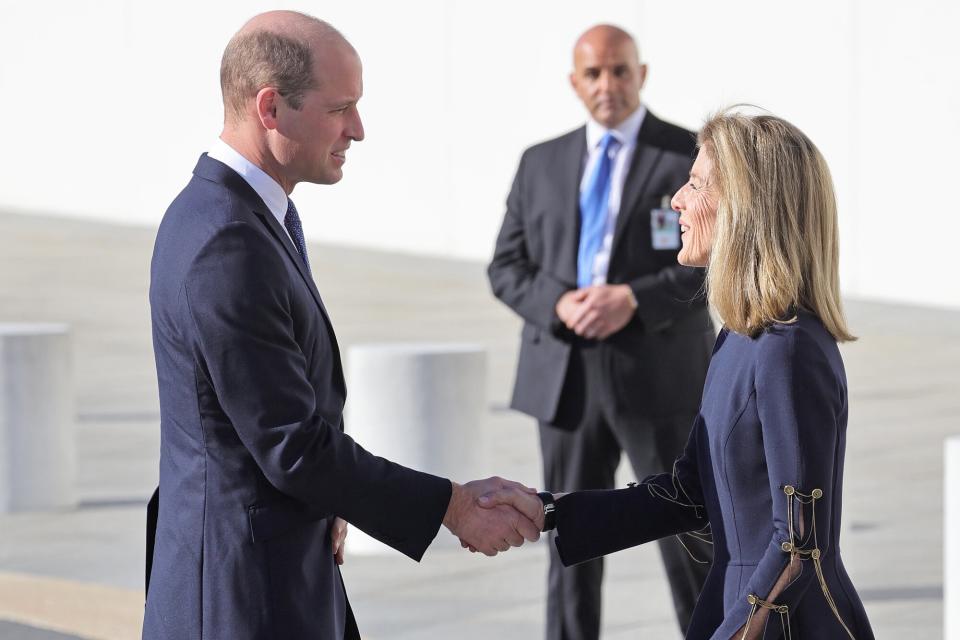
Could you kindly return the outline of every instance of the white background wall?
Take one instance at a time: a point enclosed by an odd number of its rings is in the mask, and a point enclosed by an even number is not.
[[[746,100],[794,121],[818,143],[833,169],[841,206],[842,280],[848,295],[960,308],[960,286],[951,273],[960,235],[960,206],[952,195],[960,136],[960,37],[960,3],[933,0],[778,3],[767,0],[683,1],[562,0],[466,2],[462,0],[354,1],[333,3],[290,2],[287,6],[330,20],[354,43],[364,61],[365,96],[361,104],[368,138],[351,149],[343,181],[333,188],[302,185],[294,192],[309,237],[323,241],[478,259],[489,257],[518,157],[525,146],[580,125],[585,114],[566,83],[572,43],[582,30],[599,21],[614,21],[636,34],[651,71],[643,99],[660,116],[693,128],[714,108]],[[0,0],[0,124],[0,209],[93,217],[153,226],[188,177],[197,157],[218,133],[221,120],[218,69],[223,45],[248,16],[277,5],[252,1],[151,3],[119,0],[24,2]]]

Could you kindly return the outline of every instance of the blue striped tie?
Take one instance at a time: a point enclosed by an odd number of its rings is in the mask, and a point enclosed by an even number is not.
[[[608,213],[608,204],[611,184],[612,162],[611,156],[615,155],[620,143],[611,133],[607,132],[600,141],[599,156],[596,161],[591,175],[586,187],[580,196],[581,225],[577,261],[577,282],[579,287],[587,287],[593,283],[593,268],[596,256],[602,245],[605,232]]]
[[[284,225],[288,232],[304,262],[308,273],[312,275],[309,262],[307,255],[304,236],[301,221],[295,206],[292,200],[288,199],[288,207],[284,219]]]

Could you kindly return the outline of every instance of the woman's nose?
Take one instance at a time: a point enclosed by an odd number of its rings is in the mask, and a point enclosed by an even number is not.
[[[681,187],[673,196],[670,203],[671,207],[674,211],[681,212],[682,206],[682,197],[683,187]]]

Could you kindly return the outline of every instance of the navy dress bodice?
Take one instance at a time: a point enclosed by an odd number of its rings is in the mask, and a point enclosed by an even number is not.
[[[730,640],[760,609],[768,609],[763,637],[799,640],[869,640],[874,637],[861,602],[842,564],[839,546],[843,466],[848,409],[846,375],[836,342],[817,317],[802,310],[793,322],[775,324],[754,338],[723,330],[717,340],[703,392],[701,408],[684,451],[671,472],[648,477],[634,487],[624,490],[575,492],[557,500],[557,545],[564,563],[571,564],[669,535],[712,535],[715,559],[686,636],[698,640]],[[792,560],[789,583],[773,599],[768,597]]]

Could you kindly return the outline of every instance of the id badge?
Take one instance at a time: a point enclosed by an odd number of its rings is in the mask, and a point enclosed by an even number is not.
[[[669,208],[669,201],[665,195],[665,202],[661,203],[661,207],[651,210],[651,227],[652,249],[657,250],[677,250],[681,247],[679,217],[679,213]]]

